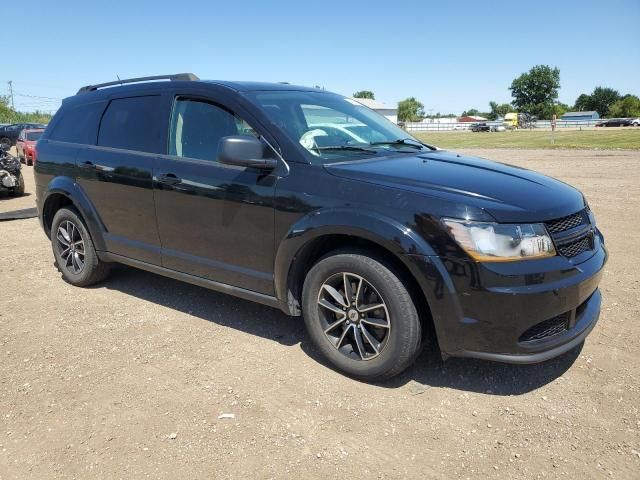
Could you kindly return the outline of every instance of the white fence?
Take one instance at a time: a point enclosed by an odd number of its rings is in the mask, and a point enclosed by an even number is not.
[[[456,131],[469,130],[473,124],[478,122],[450,122],[444,123],[408,122],[404,126],[405,130],[410,131]],[[556,123],[556,129],[570,128],[575,129],[590,128],[594,128],[596,124],[602,120],[558,120]],[[551,129],[551,120],[539,120],[532,124],[532,128],[537,129]],[[485,121],[490,125],[504,125],[499,121]]]

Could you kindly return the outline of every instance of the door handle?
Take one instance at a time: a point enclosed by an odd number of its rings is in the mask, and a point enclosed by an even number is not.
[[[178,177],[175,174],[171,173],[167,173],[165,174],[161,174],[157,177],[157,181],[160,183],[167,185],[176,185],[182,182],[182,179]]]

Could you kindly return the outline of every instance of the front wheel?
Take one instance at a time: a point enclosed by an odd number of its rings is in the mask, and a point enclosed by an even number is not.
[[[421,324],[416,308],[408,291],[397,274],[374,257],[354,252],[338,252],[325,257],[312,267],[305,280],[303,291],[303,308],[305,324],[312,341],[331,364],[348,375],[369,381],[386,379],[398,374],[408,367],[419,353],[421,342]]]

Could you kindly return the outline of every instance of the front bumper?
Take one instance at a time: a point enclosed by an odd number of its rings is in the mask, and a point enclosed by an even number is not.
[[[598,287],[607,258],[607,252],[599,234],[596,247],[589,258],[577,263],[560,256],[548,259],[488,264],[435,257],[423,257],[423,271],[430,284],[422,286],[430,306],[441,352],[445,358],[450,356],[469,357],[512,363],[538,363],[562,354],[580,344],[587,336],[598,321],[601,304],[601,295]],[[547,335],[543,327],[543,335],[531,337],[528,333],[557,319],[559,327]]]
[[[571,328],[566,330],[562,333],[549,337],[548,342],[541,342],[536,350],[524,348],[525,352],[515,353],[497,353],[465,350],[456,352],[455,356],[475,358],[500,362],[518,364],[532,364],[542,362],[558,356],[572,349],[582,343],[595,326],[599,318],[601,303],[601,292],[597,289],[584,304],[580,316],[576,319],[577,323]]]

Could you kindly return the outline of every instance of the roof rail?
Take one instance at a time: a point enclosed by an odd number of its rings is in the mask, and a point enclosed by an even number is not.
[[[159,80],[184,81],[197,81],[201,79],[192,73],[180,73],[178,74],[162,75],[125,79],[93,85],[84,86],[79,89],[76,95],[96,90],[100,88],[131,83]]]

